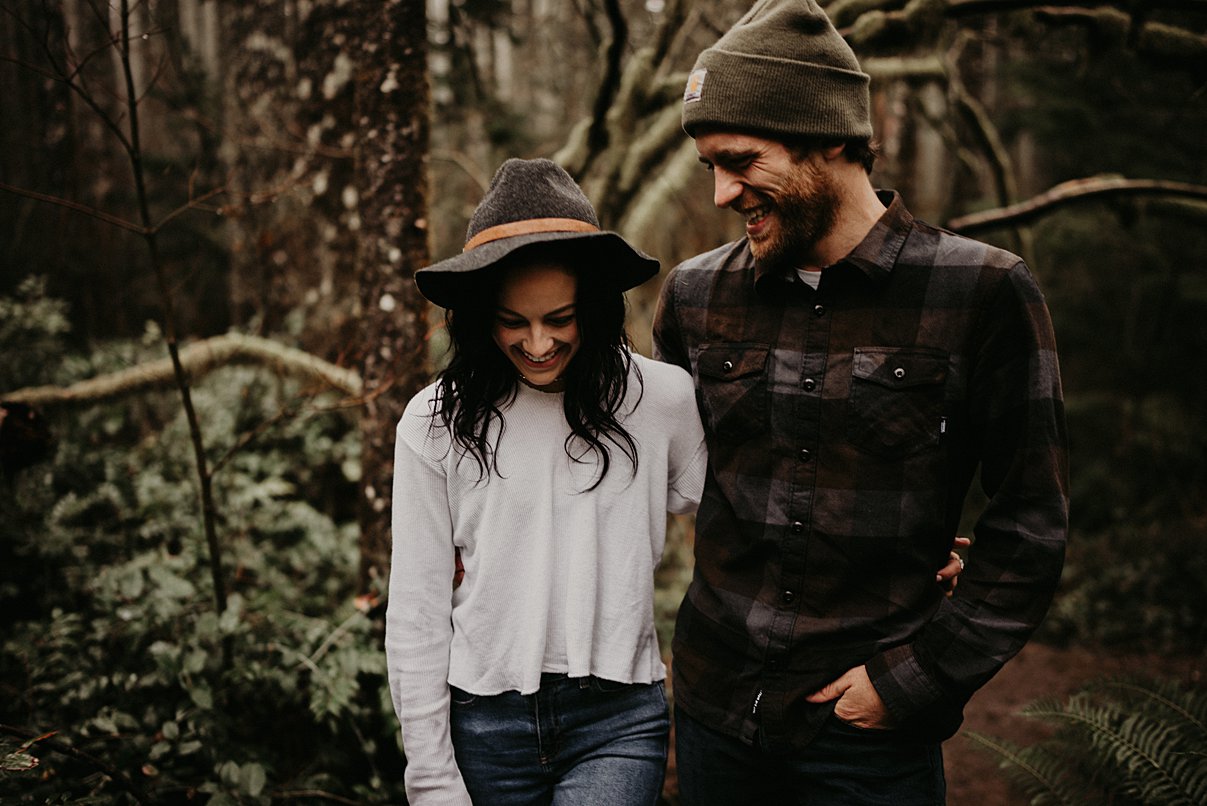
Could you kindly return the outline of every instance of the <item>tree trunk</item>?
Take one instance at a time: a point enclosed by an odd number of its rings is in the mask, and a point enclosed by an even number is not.
[[[366,0],[359,4],[365,23],[355,81],[357,142],[356,185],[359,196],[359,234],[358,267],[360,303],[357,352],[367,400],[361,417],[362,465],[360,512],[361,589],[382,588],[389,564],[390,532],[389,502],[393,467],[394,428],[409,398],[428,381],[426,305],[412,282],[413,272],[428,263],[427,164],[429,141],[429,91],[426,67],[426,14],[423,2]]]

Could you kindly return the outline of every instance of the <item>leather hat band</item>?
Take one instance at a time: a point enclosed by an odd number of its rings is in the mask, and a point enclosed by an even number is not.
[[[535,233],[550,232],[599,232],[599,228],[583,220],[568,218],[540,218],[511,222],[490,227],[481,231],[467,241],[462,252],[467,252],[486,243],[505,238]]]

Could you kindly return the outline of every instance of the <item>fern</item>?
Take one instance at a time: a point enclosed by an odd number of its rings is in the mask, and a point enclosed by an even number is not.
[[[1070,803],[1125,800],[1153,806],[1192,806],[1207,802],[1207,755],[1204,751],[1204,698],[1201,691],[1185,690],[1171,682],[1120,678],[1094,682],[1064,701],[1040,700],[1023,709],[1021,715],[1051,723],[1058,728],[1053,739],[1028,747],[1018,747],[998,739],[965,733],[973,742],[997,755],[1012,781],[1032,798],[1032,803]]]
[[[1052,703],[1039,703],[1025,708],[1022,714],[1057,722],[1067,722],[1100,753],[1107,769],[1115,774],[1123,791],[1138,798],[1145,803],[1182,804],[1196,806],[1186,780],[1188,769],[1179,762],[1183,754],[1175,750],[1178,733],[1176,727],[1150,718],[1140,713],[1128,713],[1114,703],[1096,704],[1084,693],[1073,697],[1063,706]]]
[[[1070,775],[1064,760],[1041,745],[1022,747],[1009,741],[967,731],[965,737],[999,757],[1001,767],[1012,782],[1031,798],[1030,803],[1034,806],[1047,806],[1052,803],[1064,806],[1077,806],[1086,802],[1084,788],[1070,781]]]
[[[1151,681],[1130,677],[1102,679],[1087,685],[1087,692],[1108,691],[1118,691],[1131,701],[1139,703],[1146,712],[1152,713],[1154,709],[1168,711],[1184,720],[1187,726],[1207,738],[1207,695],[1201,692],[1185,690],[1173,681]]]

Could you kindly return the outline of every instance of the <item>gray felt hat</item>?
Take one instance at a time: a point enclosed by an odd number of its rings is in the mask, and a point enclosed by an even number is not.
[[[597,216],[588,198],[564,169],[548,159],[509,159],[499,167],[484,197],[470,219],[463,253],[418,270],[414,278],[423,297],[444,308],[456,307],[492,267],[523,250],[535,254],[556,244],[560,257],[570,250],[574,267],[589,267],[611,279],[621,293],[657,275],[659,262],[631,246],[618,234],[600,229]]]

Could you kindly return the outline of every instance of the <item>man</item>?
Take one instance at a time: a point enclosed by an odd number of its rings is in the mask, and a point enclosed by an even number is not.
[[[665,283],[655,324],[656,353],[693,373],[708,439],[710,470],[696,524],[696,570],[678,619],[673,647],[678,772],[684,805],[761,803],[933,805],[945,799],[940,742],[956,732],[965,702],[1026,642],[1047,609],[1061,571],[1067,527],[1067,472],[1062,396],[1051,322],[1037,284],[1017,255],[916,222],[895,193],[875,191],[868,177],[871,165],[868,77],[814,0],[759,1],[717,44],[700,55],[685,92],[683,123],[715,180],[715,203],[746,218],[746,237],[676,266]],[[960,522],[963,503],[977,468],[987,500],[976,523],[970,562],[950,600],[933,582]]]

